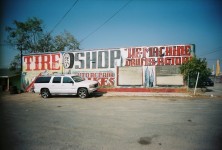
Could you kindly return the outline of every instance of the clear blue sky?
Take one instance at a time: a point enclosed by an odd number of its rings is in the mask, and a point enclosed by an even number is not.
[[[221,0],[133,0],[113,17],[108,22],[104,23],[130,0],[79,0],[58,26],[54,30],[52,35],[58,35],[65,31],[72,33],[78,41],[85,39],[80,46],[81,49],[91,49],[128,47],[137,46],[152,46],[184,44],[196,44],[196,57],[206,58],[211,69],[217,58],[221,60],[222,54],[222,4]],[[2,29],[6,26],[12,26],[13,20],[21,21],[25,21],[30,17],[36,17],[43,20],[45,31],[51,31],[53,28],[71,7],[76,0],[7,0],[1,5],[2,9],[1,22],[1,43],[4,43],[5,35],[5,31]],[[1,62],[0,67],[8,67],[14,56],[18,51],[6,45],[1,44]],[[104,25],[87,38],[85,38],[103,24],[104,24]]]

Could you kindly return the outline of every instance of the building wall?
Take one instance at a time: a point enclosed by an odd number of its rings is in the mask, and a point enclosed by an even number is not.
[[[178,45],[156,46],[146,46],[138,47],[122,48],[108,49],[88,50],[84,50],[68,52],[49,53],[39,54],[35,54],[27,55],[23,56],[23,85],[28,86],[38,75],[43,74],[63,73],[66,74],[77,74],[88,80],[98,80],[101,87],[106,87],[127,86],[127,82],[131,81],[128,85],[133,86],[156,87],[156,66],[178,66],[185,62],[194,55],[195,51],[194,45],[190,44],[187,45]],[[134,80],[136,82],[131,82]]]

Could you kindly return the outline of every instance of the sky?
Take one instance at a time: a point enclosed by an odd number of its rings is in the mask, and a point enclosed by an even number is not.
[[[4,44],[6,39],[6,33],[4,29],[7,26],[13,26],[13,21],[27,21],[28,18],[35,17],[43,20],[44,30],[49,32],[49,31],[53,30],[52,35],[58,35],[64,33],[64,31],[68,31],[79,41],[81,41],[80,48],[84,50],[95,49],[102,49],[128,47],[141,46],[158,46],[167,45],[190,44],[195,44],[196,56],[199,58],[206,58],[208,63],[208,67],[212,69],[216,64],[216,60],[219,59],[222,63],[222,4],[221,0],[129,0],[77,0],[46,0],[6,0],[1,3],[1,23],[0,27],[1,31],[1,39],[0,43],[1,55],[1,59],[0,68],[8,68],[11,61],[19,51],[8,45]]]

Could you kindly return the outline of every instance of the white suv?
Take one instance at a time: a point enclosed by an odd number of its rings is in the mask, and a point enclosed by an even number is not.
[[[59,75],[41,76],[36,78],[34,85],[34,92],[36,93],[40,93],[40,94],[43,98],[47,98],[52,95],[77,95],[81,98],[85,98],[89,96],[88,95],[92,93],[98,89],[98,81],[84,80],[79,76],[69,74],[67,75]]]

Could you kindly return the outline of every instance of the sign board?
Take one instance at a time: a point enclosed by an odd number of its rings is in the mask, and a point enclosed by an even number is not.
[[[118,81],[117,85],[121,86],[125,85],[123,86],[139,86],[143,85],[143,68],[141,67],[118,67]]]
[[[177,86],[175,85],[179,86],[184,85],[183,80],[183,76],[181,75],[175,75],[173,76],[157,76],[156,79],[156,85],[160,85],[158,86],[162,85],[169,86],[174,86],[172,85]]]

